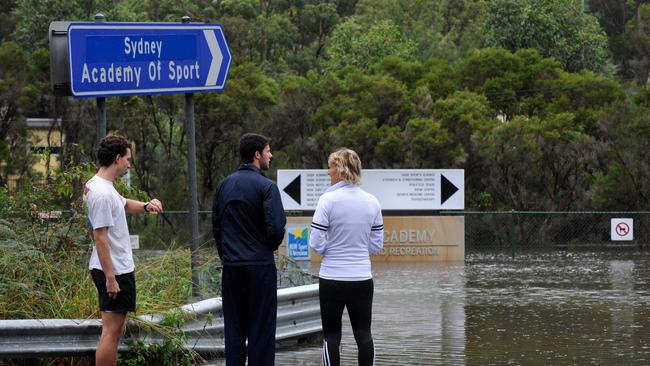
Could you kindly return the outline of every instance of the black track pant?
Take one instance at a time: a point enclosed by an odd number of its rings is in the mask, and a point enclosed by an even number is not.
[[[225,351],[226,365],[231,366],[245,365],[248,355],[248,366],[263,366],[274,365],[277,304],[277,276],[275,264],[270,265],[224,266],[222,274],[222,295],[225,332]],[[248,348],[245,346],[248,338]]]
[[[343,281],[329,280],[320,278],[319,283],[320,306],[324,337],[323,352],[323,364],[327,366],[340,364],[340,356],[339,349],[342,333],[342,314],[346,306],[358,349],[358,365],[374,365],[374,345],[371,333],[372,303],[373,297],[373,280],[355,281]]]

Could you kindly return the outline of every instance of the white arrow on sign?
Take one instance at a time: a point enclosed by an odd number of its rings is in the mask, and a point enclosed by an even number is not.
[[[210,52],[212,56],[212,60],[206,82],[205,86],[212,86],[216,85],[217,80],[219,73],[223,57],[215,35],[214,30],[203,30],[204,35],[206,39]]]

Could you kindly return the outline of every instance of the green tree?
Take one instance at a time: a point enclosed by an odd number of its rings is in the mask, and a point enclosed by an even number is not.
[[[483,178],[487,175],[490,161],[484,160],[480,152],[477,141],[497,127],[499,122],[490,111],[487,99],[481,95],[466,91],[459,91],[444,99],[437,100],[432,107],[432,114],[436,121],[440,121],[443,128],[448,131],[450,137],[456,145],[462,147],[462,153],[456,153],[450,166],[441,166],[441,168],[465,168],[465,177],[466,187],[473,187],[466,192],[467,202],[471,208],[478,199],[484,188]]]
[[[597,17],[603,29],[609,36],[621,35],[625,30],[627,22],[633,18],[636,10],[643,0],[626,0],[622,1],[618,0],[586,0],[587,9]]]
[[[650,91],[646,85],[633,100],[610,107],[599,123],[599,127],[604,140],[608,142],[606,165],[595,181],[591,193],[593,206],[605,210],[650,210],[650,162],[647,157],[650,138]]]
[[[32,157],[27,148],[27,134],[25,120],[22,111],[22,103],[24,95],[24,89],[27,83],[26,77],[28,72],[28,55],[16,44],[12,42],[5,42],[0,45],[0,187],[6,183],[9,175],[16,174],[20,176],[30,173],[29,169],[31,164]]]
[[[420,168],[433,169],[448,168],[456,166],[455,162],[464,152],[462,146],[456,143],[447,129],[443,127],[441,122],[430,119],[420,118],[416,118],[408,121],[404,133],[404,140],[406,147],[405,167],[412,168]]]
[[[220,10],[229,16],[238,16],[250,20],[254,19],[260,15],[259,2],[254,0],[223,0],[220,5]]]
[[[390,21],[382,21],[366,28],[352,19],[338,25],[334,31],[330,40],[328,51],[330,55],[329,68],[334,70],[350,65],[365,69],[385,57],[394,55],[407,60],[415,59],[415,44],[402,36],[398,27]]]
[[[323,79],[320,75],[312,71],[306,77],[294,76],[288,76],[281,80],[282,100],[273,114],[273,128],[269,132],[274,144],[274,166],[281,168],[308,168],[321,167],[324,159],[325,152],[321,150],[313,135],[322,130],[322,125],[314,120],[314,115],[324,102],[321,86]]]
[[[482,44],[483,38],[480,27],[480,20],[484,13],[484,2],[480,0],[361,0],[358,6],[357,17],[359,24],[366,28],[386,20],[390,20],[397,26],[404,37],[413,41],[416,46],[419,59],[439,58],[447,60],[454,60],[466,55],[469,50],[477,48]]]
[[[600,73],[606,73],[608,60],[607,45],[607,39],[596,18],[582,10],[580,3],[576,0],[495,0],[488,2],[485,23],[486,45],[494,47],[502,47],[512,51],[527,48],[537,49],[544,57],[552,57],[557,59],[565,70],[573,72],[585,69]]]
[[[437,100],[433,106],[433,115],[435,119],[442,122],[442,126],[448,130],[454,138],[454,140],[460,143],[466,151],[471,151],[472,135],[476,133],[480,134],[484,134],[495,126],[497,121],[490,112],[487,99],[481,95],[466,91],[460,91],[455,93],[447,98]]]
[[[631,55],[634,44],[629,44],[628,39],[628,22],[632,21],[640,4],[645,0],[586,0],[587,9],[596,16],[608,37],[609,50],[618,69],[616,74],[625,80],[632,79],[633,75],[629,61],[635,58]]]
[[[599,171],[598,163],[604,156],[605,148],[592,137],[584,133],[570,113],[563,113],[541,119],[537,117],[530,118],[518,116],[506,123],[501,124],[481,139],[481,153],[488,164],[488,173],[484,178],[485,191],[493,198],[497,209],[534,210],[570,210],[586,207],[587,195],[590,187]]]
[[[321,91],[323,95],[324,102],[315,112],[311,119],[318,125],[319,130],[324,130],[345,120],[352,121],[356,121],[370,114],[374,109],[372,105],[358,103],[363,97],[365,101],[372,101],[372,86],[374,81],[373,77],[357,67],[347,67],[336,73],[333,72],[324,74],[320,83]]]
[[[100,9],[94,5],[94,1],[74,0],[16,0],[16,6],[13,11],[15,17],[16,27],[12,38],[24,49],[30,51],[40,48],[47,48],[49,24],[53,21],[89,21],[93,19],[96,12]],[[106,8],[111,8],[114,2],[110,2],[106,4]]]
[[[400,168],[404,167],[403,159],[402,157],[406,150],[399,126],[379,125],[376,120],[363,118],[355,122],[343,121],[337,125],[330,128],[324,133],[317,134],[322,149],[328,154],[338,148],[343,147],[353,148],[359,155],[363,162],[364,168]]]
[[[184,126],[185,119],[184,112],[184,102],[182,96],[176,95],[164,95],[160,96],[108,98],[107,122],[109,130],[125,135],[133,143],[134,155],[132,160],[131,177],[131,184],[150,196],[163,197],[166,208],[172,210],[186,207],[187,175],[182,173],[187,170],[186,148],[185,144],[186,138]]]
[[[292,48],[294,52],[287,57],[289,65],[295,70],[301,74],[305,74],[310,70],[319,69],[321,61],[324,59],[326,52],[325,46],[335,27],[340,21],[340,16],[334,3],[318,3],[316,4],[306,4],[304,8],[300,9],[294,19],[300,39]]]
[[[629,68],[630,72],[637,84],[644,85],[650,82],[650,4],[644,4],[638,7],[636,17],[629,21],[627,25],[625,34],[623,35],[628,52],[626,55],[626,64]]]
[[[238,142],[242,133],[253,131],[266,133],[276,128],[272,123],[272,111],[280,102],[280,89],[277,82],[263,73],[260,68],[252,64],[248,63],[230,68],[227,93],[201,93],[196,95],[196,117],[197,163],[199,179],[199,190],[201,207],[207,207],[220,179],[229,174],[238,166],[239,160]]]
[[[346,1],[330,2],[309,2],[300,0],[272,1],[229,1],[213,2],[216,13],[222,16],[215,20],[223,24],[235,59],[244,62],[254,62],[273,73],[284,73],[290,71],[304,75],[310,70],[320,68],[320,63],[326,55],[325,45],[334,28],[339,22],[341,17],[338,7]]]
[[[0,5],[0,43],[1,43],[8,39],[14,30],[15,24],[15,20],[12,11],[15,6],[16,0],[9,0],[3,1]]]
[[[544,99],[542,103],[537,104],[540,100],[529,101],[528,108],[536,110],[538,115],[550,115],[565,112],[572,113],[575,117],[575,122],[581,126],[587,134],[598,136],[596,125],[603,113],[610,105],[619,103],[625,99],[625,94],[622,86],[617,81],[588,72],[573,73],[560,72],[557,78],[540,80],[537,84]]]
[[[370,68],[370,72],[375,75],[384,75],[389,76],[403,84],[410,89],[416,86],[424,75],[425,67],[418,61],[405,60],[395,55],[386,57],[372,67]]]
[[[280,66],[285,66],[289,51],[297,39],[298,31],[295,25],[285,15],[273,15],[269,17],[259,16],[250,23],[249,33],[248,37],[252,52],[255,56],[254,61],[259,64],[265,66],[269,63],[273,63],[276,68],[281,64]]]
[[[419,81],[419,85],[426,88],[426,93],[432,101],[442,98],[444,98],[460,88],[460,78],[455,73],[451,65],[447,62],[437,59],[430,59],[424,65],[424,74]]]
[[[467,58],[459,61],[455,69],[455,74],[458,79],[461,88],[467,88],[472,91],[486,96],[495,115],[500,115],[502,119],[507,120],[516,115],[531,115],[535,113],[535,108],[531,109],[529,100],[536,97],[541,91],[538,85],[542,80],[555,79],[561,71],[558,62],[552,59],[543,59],[536,50],[523,49],[513,53],[503,49],[489,48],[474,52]]]

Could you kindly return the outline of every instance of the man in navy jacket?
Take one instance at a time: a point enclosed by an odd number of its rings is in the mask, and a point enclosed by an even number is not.
[[[277,276],[273,253],[279,246],[284,238],[286,219],[277,185],[263,175],[262,171],[269,169],[272,156],[268,138],[258,134],[247,133],[240,138],[240,153],[242,164],[238,170],[220,182],[214,201],[212,213],[214,239],[223,265],[222,278],[222,296],[224,317],[226,365],[244,365],[247,357],[250,366],[274,365],[277,306]],[[248,338],[248,350],[245,344]]]

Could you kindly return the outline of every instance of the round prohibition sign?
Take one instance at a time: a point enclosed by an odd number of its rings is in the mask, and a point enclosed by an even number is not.
[[[620,236],[625,236],[629,233],[630,229],[629,226],[625,223],[623,222],[621,222],[617,224],[615,229],[617,234]]]

